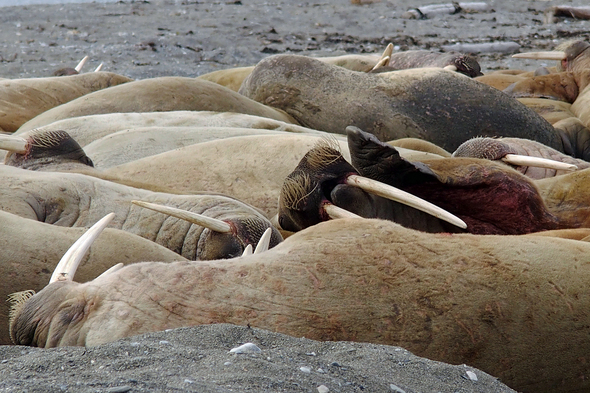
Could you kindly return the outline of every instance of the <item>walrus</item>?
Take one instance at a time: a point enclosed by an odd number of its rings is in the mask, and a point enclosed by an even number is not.
[[[590,214],[581,214],[577,217],[571,217],[571,210],[555,206],[548,207],[533,181],[508,166],[485,159],[455,158],[441,158],[432,160],[410,161],[403,159],[394,147],[380,141],[373,135],[354,127],[347,127],[347,133],[351,163],[346,162],[337,150],[324,146],[318,146],[308,152],[297,167],[287,178],[281,190],[278,222],[283,229],[297,231],[330,218],[322,209],[325,204],[330,203],[363,217],[393,220],[410,228],[431,232],[462,232],[462,229],[451,227],[431,217],[424,217],[393,202],[377,198],[350,187],[345,179],[356,174],[393,186],[425,200],[460,218],[467,224],[466,231],[477,234],[522,234],[545,230],[584,227],[590,226]],[[584,193],[580,193],[578,206],[589,206],[582,202]],[[568,177],[560,176],[566,185]]]
[[[111,113],[136,112],[175,111],[184,110],[204,110],[222,112],[235,112],[261,116],[290,123],[298,124],[290,116],[280,110],[262,105],[218,84],[208,81],[184,77],[160,77],[129,82],[122,85],[88,94],[58,107],[46,111],[28,121],[20,127],[18,131],[27,131],[62,119],[87,115]]]
[[[11,343],[8,331],[8,320],[9,306],[5,299],[12,293],[27,289],[39,291],[48,283],[55,266],[55,261],[59,260],[77,238],[83,234],[87,228],[75,228],[56,226],[25,218],[0,210],[0,241],[2,245],[0,256],[0,323],[0,345],[7,345]],[[117,263],[129,263],[151,261],[168,262],[186,260],[184,257],[152,241],[119,229],[107,228],[84,257],[79,269],[80,279],[85,281],[93,279]]]
[[[234,259],[207,262],[147,263],[132,264],[83,284],[67,281],[54,282],[33,296],[20,296],[11,321],[11,337],[17,344],[44,347],[75,345],[92,346],[145,332],[212,323],[229,323],[262,328],[295,336],[320,340],[368,342],[401,346],[420,356],[455,364],[467,364],[491,374],[518,391],[555,393],[587,390],[590,386],[588,379],[579,377],[590,374],[590,363],[582,361],[590,352],[590,297],[586,286],[590,279],[590,243],[538,236],[484,236],[460,234],[430,234],[404,228],[390,221],[370,219],[341,219],[318,224],[295,234],[267,252]]]
[[[106,72],[95,72],[76,75],[56,77],[11,79],[4,79],[0,80],[0,126],[0,130],[12,133],[28,121],[41,113],[90,93],[110,87],[130,82],[132,79],[117,74]]]
[[[294,55],[275,55],[262,60],[244,82],[239,92],[263,104],[284,110],[304,126],[333,133],[343,134],[347,126],[352,125],[374,134],[381,140],[389,140],[407,137],[413,137],[427,140],[449,151],[454,151],[460,144],[474,136],[491,136],[518,137],[535,140],[561,151],[562,143],[552,126],[535,113],[502,92],[455,72],[432,68],[423,68],[375,74],[353,72],[306,57]]]

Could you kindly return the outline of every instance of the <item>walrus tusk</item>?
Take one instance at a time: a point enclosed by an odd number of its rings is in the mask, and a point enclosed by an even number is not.
[[[258,254],[268,250],[272,233],[272,232],[271,228],[267,228],[259,240],[255,250],[254,250],[253,254]]]
[[[434,216],[440,219],[448,222],[463,229],[467,228],[466,224],[463,220],[431,203],[404,191],[377,181],[356,175],[349,175],[345,184],[358,187],[366,191],[374,194],[412,207]]]
[[[329,217],[333,219],[348,218],[362,218],[362,217],[342,208],[330,203],[327,203],[323,205],[324,212],[325,211],[328,215]]]
[[[380,59],[377,63],[372,69],[372,71],[382,67],[388,64],[389,61],[393,51],[393,44],[389,43],[386,47]]]
[[[115,213],[109,213],[96,223],[71,246],[61,259],[55,269],[50,279],[49,284],[58,281],[72,281],[76,271],[84,255],[92,244],[104,229],[112,220],[115,216]]]
[[[564,163],[559,161],[548,159],[523,155],[510,154],[506,154],[501,160],[512,165],[519,166],[523,166],[538,167],[559,170],[574,171],[578,169],[576,165]]]
[[[207,228],[216,232],[227,233],[231,232],[231,227],[227,222],[199,214],[167,206],[141,201],[133,200],[132,203],[139,206],[176,217]]]
[[[0,134],[0,149],[9,151],[20,154],[25,154],[27,151],[27,145],[28,143],[26,139],[17,136]]]
[[[105,271],[97,277],[95,278],[97,279],[117,271],[121,269],[124,265],[123,263],[116,263],[118,264],[114,265]]]
[[[453,71],[455,72],[457,71],[457,67],[454,65],[448,65],[442,68],[449,71]]]
[[[86,63],[88,61],[89,57],[90,56],[85,56],[78,64],[74,69],[79,73]]]
[[[248,244],[245,248],[242,254],[242,256],[248,256],[253,254],[253,249],[251,244]]]
[[[547,51],[543,52],[540,52],[536,52],[520,53],[512,55],[513,58],[540,59],[547,60],[562,60],[566,59],[566,55],[564,51]]]
[[[101,62],[94,71],[94,72],[98,72],[102,70],[104,63]]]

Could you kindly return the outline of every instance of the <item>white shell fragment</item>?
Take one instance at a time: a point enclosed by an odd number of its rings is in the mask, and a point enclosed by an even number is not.
[[[231,353],[239,354],[250,353],[257,353],[261,352],[261,349],[256,345],[252,343],[246,343],[242,345],[234,348],[229,351]]]
[[[311,369],[308,367],[302,366],[301,368],[300,366],[300,371],[305,372],[303,373],[309,374],[311,373]]]
[[[405,390],[404,390],[397,386],[393,384],[390,384],[390,390],[396,393],[406,393]]]
[[[478,380],[477,376],[474,372],[470,371],[466,371],[466,373],[470,380],[475,381],[477,381]]]
[[[329,388],[324,385],[321,385],[317,387],[318,393],[328,393],[330,391]]]

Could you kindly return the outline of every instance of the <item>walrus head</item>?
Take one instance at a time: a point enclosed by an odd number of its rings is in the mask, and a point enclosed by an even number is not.
[[[66,131],[60,130],[53,131],[39,131],[30,133],[26,139],[15,136],[0,136],[0,148],[10,151],[5,157],[4,164],[32,170],[38,170],[49,165],[53,166],[60,164],[81,164],[92,167],[94,166],[92,161],[85,153],[81,147]]]

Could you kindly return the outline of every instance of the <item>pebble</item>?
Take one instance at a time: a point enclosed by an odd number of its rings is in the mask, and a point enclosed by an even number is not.
[[[477,381],[478,380],[477,376],[474,372],[470,371],[466,371],[467,376],[468,374],[469,379],[473,381]]]
[[[128,392],[132,389],[130,386],[124,385],[125,386],[113,387],[106,390],[107,393],[124,393]]]
[[[390,388],[393,392],[398,393],[407,393],[404,390],[397,386],[393,384],[390,384]]]
[[[311,373],[311,369],[308,367],[302,366],[301,368],[300,366],[300,371],[301,371],[308,374]]]
[[[234,348],[230,350],[230,353],[242,354],[243,353],[257,353],[262,351],[259,347],[252,343],[246,343],[242,345]]]

